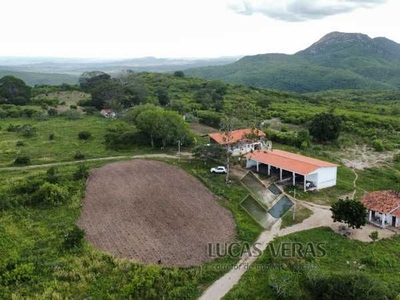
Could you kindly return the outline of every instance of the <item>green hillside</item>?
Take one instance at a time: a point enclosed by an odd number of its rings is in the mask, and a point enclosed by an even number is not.
[[[251,86],[298,92],[314,92],[335,89],[353,89],[396,90],[400,89],[400,45],[385,38],[378,38],[372,39],[365,35],[334,32],[327,35],[310,47],[293,55],[277,54],[265,54],[245,57],[235,63],[223,66],[192,69],[185,71],[188,75],[208,79],[219,79],[236,84],[243,84]]]
[[[76,76],[66,74],[48,73],[25,72],[0,69],[0,78],[9,75],[14,76],[23,80],[27,84],[31,86],[38,85],[60,85],[64,83],[76,85],[78,81],[78,77]]]

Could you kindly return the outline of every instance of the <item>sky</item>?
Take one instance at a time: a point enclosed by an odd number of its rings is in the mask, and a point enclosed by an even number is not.
[[[384,36],[400,43],[399,17],[400,1],[395,0],[239,0],[97,0],[14,0],[1,2],[2,15],[0,19],[1,36],[0,56],[103,58],[129,58],[149,56],[179,58],[177,57],[192,58],[251,55],[263,53],[283,53],[292,54],[309,46],[328,33],[334,31],[365,33],[372,37]]]

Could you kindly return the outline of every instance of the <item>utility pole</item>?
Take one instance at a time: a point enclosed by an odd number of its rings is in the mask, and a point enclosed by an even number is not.
[[[293,221],[295,221],[295,217],[296,205],[296,189],[293,190],[294,196],[294,200],[293,215]]]
[[[181,145],[181,141],[179,139],[178,142],[178,162],[180,162],[180,158],[181,150],[180,149]]]

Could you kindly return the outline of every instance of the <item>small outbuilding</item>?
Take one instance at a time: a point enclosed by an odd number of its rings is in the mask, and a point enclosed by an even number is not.
[[[281,150],[270,150],[255,151],[246,155],[247,160],[246,165],[247,168],[254,168],[258,172],[262,171],[269,175],[273,172],[278,172],[280,181],[287,177],[292,180],[293,185],[296,185],[296,176],[304,185],[304,191],[318,190],[334,186],[336,185],[337,175],[337,169],[338,165],[328,162]]]
[[[399,227],[400,225],[400,193],[393,191],[377,191],[366,194],[361,200],[361,201],[366,207],[368,211],[368,215],[367,217],[369,222],[383,228],[388,227],[386,226]]]

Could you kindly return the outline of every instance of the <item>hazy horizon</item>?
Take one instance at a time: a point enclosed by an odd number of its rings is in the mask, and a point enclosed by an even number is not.
[[[7,29],[2,31],[2,46],[0,50],[0,57],[41,57],[87,59],[129,59],[146,57],[196,59],[230,57],[268,53],[279,53],[292,54],[307,47],[327,33],[334,31],[364,33],[372,37],[383,36],[396,41],[400,41],[400,33],[397,29],[398,18],[397,13],[400,9],[400,2],[392,0],[330,0],[322,1],[300,0],[212,0],[194,1],[172,0],[167,2],[158,0],[134,1],[120,0],[116,3],[72,0],[64,3],[47,0],[30,1],[24,0],[18,0],[2,4],[2,10],[9,12],[0,18],[0,26]]]

